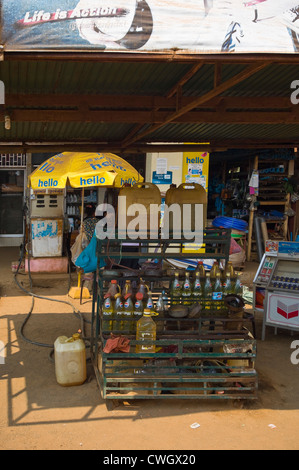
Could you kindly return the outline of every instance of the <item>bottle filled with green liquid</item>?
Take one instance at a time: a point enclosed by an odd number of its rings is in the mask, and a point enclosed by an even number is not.
[[[227,272],[225,281],[223,289],[223,293],[226,295],[232,294],[233,292],[233,285],[231,280],[231,276],[230,272]]]
[[[215,302],[215,306],[216,310],[221,310],[223,307],[222,301],[223,297],[223,287],[221,281],[221,276],[220,272],[217,272],[216,274],[216,278],[213,289],[213,295],[212,297]]]
[[[197,302],[202,303],[203,299],[203,291],[201,283],[200,274],[201,273],[197,272],[195,274],[195,279],[193,284],[192,297],[195,302]]]
[[[177,272],[175,272],[175,278],[172,283],[171,290],[170,294],[171,294],[172,305],[173,304],[178,304],[180,303],[181,295],[182,293],[181,284],[179,280],[179,273]]]
[[[234,294],[241,296],[243,295],[243,287],[240,279],[240,275],[238,274],[237,273],[236,283],[235,281],[234,290]]]
[[[206,310],[211,310],[212,308],[212,301],[213,289],[212,284],[210,278],[210,274],[209,271],[206,275],[206,279],[204,287],[204,306]]]
[[[191,298],[192,294],[192,290],[189,276],[189,272],[186,272],[182,290],[182,294],[183,304],[186,305],[190,305],[192,304],[192,300]]]

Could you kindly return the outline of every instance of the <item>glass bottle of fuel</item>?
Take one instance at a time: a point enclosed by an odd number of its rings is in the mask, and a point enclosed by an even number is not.
[[[195,302],[197,302],[202,303],[203,297],[203,292],[200,278],[200,274],[201,273],[197,272],[195,274],[195,279],[193,284],[192,297]]]
[[[164,312],[167,312],[168,310],[168,295],[165,289],[163,289],[162,292],[162,298],[164,305]]]
[[[136,329],[137,321],[142,317],[144,308],[143,305],[143,294],[139,292],[137,292],[136,295],[136,299],[134,305],[134,310],[133,317],[134,321],[132,321],[131,330],[131,332],[136,332]]]
[[[123,329],[123,301],[120,293],[117,293],[115,296],[114,314],[113,329],[115,331],[122,331]]]
[[[152,298],[152,294],[149,290],[148,295],[145,309],[147,309],[152,312],[154,311],[154,304]]]
[[[206,310],[210,310],[212,307],[212,301],[213,289],[212,284],[210,278],[210,274],[209,271],[206,275],[206,279],[204,287],[204,306]]]
[[[144,313],[140,320],[139,319],[137,323],[136,334],[136,340],[141,342],[140,344],[136,344],[136,353],[155,353],[156,347],[155,348],[156,334],[156,325],[152,317],[152,312],[148,309],[144,309]]]
[[[224,281],[223,293],[226,295],[232,294],[233,292],[233,287],[231,279],[231,275],[230,272],[227,272],[225,282]]]
[[[137,293],[143,294],[142,295],[142,299],[143,297],[142,303],[143,301],[143,307],[145,308],[146,306],[148,295],[149,288],[148,287],[143,280],[143,279],[140,278],[140,281],[138,287]]]
[[[181,293],[182,293],[181,284],[179,280],[179,273],[177,272],[175,272],[175,278],[172,283],[171,290],[170,295],[171,293],[171,300],[173,305],[178,304],[180,303]]]
[[[158,315],[157,319],[155,320],[154,320],[156,324],[156,329],[157,333],[161,333],[164,329],[164,320],[163,320],[165,313],[165,306],[163,296],[163,291],[159,296],[157,302],[156,301],[155,311]]]
[[[215,307],[217,310],[221,310],[223,306],[222,303],[223,293],[223,289],[221,281],[220,272],[217,272],[216,274],[216,278],[213,289],[213,295],[212,297],[215,302]]]
[[[124,296],[123,311],[123,315],[122,330],[126,332],[127,334],[131,331],[132,327],[134,311],[134,307],[132,299],[132,295],[133,294],[129,293]]]
[[[237,276],[234,288],[234,294],[241,296],[242,296],[243,292],[243,287],[240,279],[240,275],[238,273]]]
[[[186,271],[185,278],[182,291],[183,304],[187,305],[191,305],[192,304],[192,300],[191,298],[192,294],[192,290],[190,281],[189,272]]]
[[[114,307],[112,297],[110,293],[107,293],[104,298],[104,302],[102,308],[102,328],[103,332],[105,332],[112,331],[113,327],[114,309]]]

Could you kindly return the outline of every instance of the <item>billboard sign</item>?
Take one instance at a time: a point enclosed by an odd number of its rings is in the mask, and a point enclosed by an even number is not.
[[[146,52],[186,54],[241,53],[295,53],[299,51],[299,0],[154,0],[51,0],[2,0],[2,34],[1,43],[6,51],[59,50],[89,50],[115,52]]]

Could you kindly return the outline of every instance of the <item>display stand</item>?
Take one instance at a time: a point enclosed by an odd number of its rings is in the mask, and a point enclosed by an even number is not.
[[[103,330],[101,311],[104,295],[112,278],[116,279],[115,275],[109,278],[104,270],[98,269],[98,280],[94,286],[91,344],[91,355],[97,381],[103,398],[107,400],[186,398],[207,399],[256,399],[257,389],[257,376],[254,366],[256,354],[256,341],[248,329],[251,319],[242,314],[237,317],[228,313],[223,306],[223,301],[213,301],[208,310],[203,304],[196,313],[191,313],[185,318],[173,318],[168,315],[153,317],[157,324],[156,353],[135,353],[136,337],[132,332],[136,326],[136,320],[131,320],[134,324],[125,331],[114,329],[113,334],[124,336],[130,340],[130,351],[105,353],[103,350],[111,332]],[[150,287],[154,301],[165,287],[168,292],[174,276],[169,275],[169,269],[165,269],[171,259],[198,258],[198,253],[182,253],[182,248],[186,240],[158,240],[136,240],[135,251],[122,254],[128,259],[148,260],[154,258],[159,261],[163,261],[163,271],[158,268],[156,273],[136,272],[128,270],[118,271],[122,275],[117,278],[119,283],[128,279],[138,281],[141,277]],[[205,253],[200,253],[200,258],[213,258],[219,260],[229,260],[230,230],[207,228],[204,235]],[[121,265],[121,248],[124,240],[115,239],[111,240],[98,240],[97,252],[98,262],[109,259]],[[198,304],[192,299],[189,311]],[[171,304],[172,300],[170,296],[167,301]]]
[[[281,249],[287,246],[290,250],[288,255],[286,250],[275,253],[265,253],[260,264],[253,282],[253,304],[254,310],[263,311],[262,340],[265,340],[266,326],[273,326],[277,332],[277,328],[287,329],[293,331],[299,331],[299,256],[298,251],[299,247],[299,243],[295,242],[281,242],[279,245]]]

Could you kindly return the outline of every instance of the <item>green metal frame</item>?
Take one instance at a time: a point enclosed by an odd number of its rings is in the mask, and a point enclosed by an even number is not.
[[[130,353],[104,353],[103,349],[111,332],[102,330],[101,309],[104,294],[110,281],[104,274],[103,269],[98,269],[97,278],[94,283],[93,304],[91,328],[91,354],[96,377],[103,398],[116,400],[133,399],[173,398],[220,399],[257,399],[258,380],[254,365],[256,354],[256,340],[245,326],[252,318],[230,318],[226,310],[221,310],[216,302],[214,310],[202,310],[197,318],[175,319],[167,317],[154,317],[163,327],[163,331],[157,330],[156,353],[146,354],[135,353],[135,345],[139,343],[130,331],[114,330],[115,334],[121,334],[130,338]],[[167,260],[173,258],[179,259],[210,258],[229,260],[230,230],[218,229],[206,229],[204,235],[205,253],[182,253],[181,248],[189,240],[183,239],[158,239],[136,240],[138,251],[127,252],[123,255],[127,258]],[[104,258],[119,262],[122,243],[130,240],[116,239],[110,240],[98,240],[97,248],[98,266]],[[129,277],[133,279],[140,277],[150,283],[154,299],[161,290],[161,283],[171,283],[172,277],[167,276],[157,277],[142,275]],[[168,248],[180,247],[180,254],[167,252]]]

